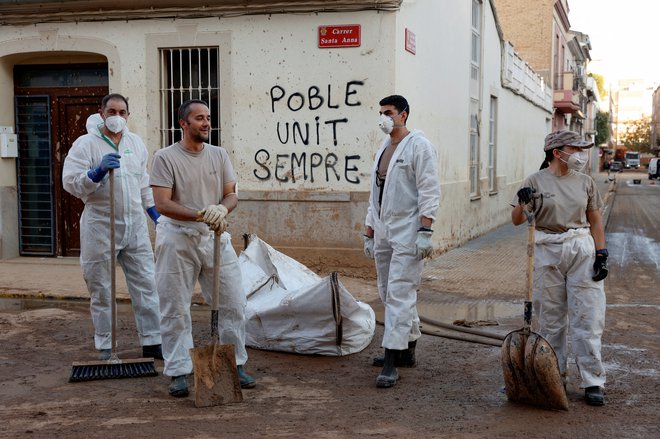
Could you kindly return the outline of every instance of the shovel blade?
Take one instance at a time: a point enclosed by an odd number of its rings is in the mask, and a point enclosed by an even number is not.
[[[190,349],[194,373],[195,407],[206,407],[239,402],[243,399],[235,362],[234,344],[218,344],[214,343],[204,347]]]
[[[508,334],[503,343],[501,353],[501,360],[507,396],[510,401],[528,404],[543,408],[561,410],[568,410],[568,400],[561,377],[555,352],[549,343],[539,334],[522,329]]]

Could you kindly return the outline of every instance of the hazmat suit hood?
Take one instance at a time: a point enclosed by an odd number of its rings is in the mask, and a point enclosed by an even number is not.
[[[102,137],[101,128],[104,124],[104,121],[102,117],[99,113],[95,113],[90,115],[87,119],[86,124],[86,131],[90,134],[96,135],[98,137]],[[126,134],[130,132],[127,124],[122,131],[122,134]]]

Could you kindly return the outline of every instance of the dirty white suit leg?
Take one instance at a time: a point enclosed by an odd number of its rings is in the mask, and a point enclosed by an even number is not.
[[[112,320],[111,316],[110,265],[110,259],[81,262],[83,276],[90,294],[90,309],[94,331],[94,343],[97,350],[112,348],[111,337],[111,330]],[[81,241],[81,247],[85,246]]]
[[[593,263],[595,259],[595,249],[593,241],[590,236],[577,240],[573,243],[574,263],[567,274],[567,283],[568,303],[572,349],[581,375],[583,387],[604,386],[606,379],[606,374],[602,363],[601,350],[601,340],[605,323],[606,298],[604,290],[604,281],[595,282],[591,278],[593,274]]]
[[[565,378],[567,369],[569,324],[572,345],[584,387],[601,386],[605,383],[605,374],[601,359],[601,338],[604,327],[605,315],[605,295],[602,282],[592,282],[594,252],[593,240],[590,235],[570,237],[563,242],[537,244],[535,251],[534,292],[534,307],[539,316],[539,332],[549,342],[556,352],[561,374]]]
[[[160,298],[162,349],[164,360],[164,375],[175,376],[190,374],[192,370],[192,362],[189,351],[193,347],[192,328],[190,309],[193,290],[202,266],[203,253],[200,249],[201,241],[199,233],[191,229],[161,222],[157,227],[157,234],[155,250],[156,260],[155,271],[156,285]]]
[[[385,239],[376,238],[374,244],[374,254],[377,270],[379,295],[385,307],[385,320],[382,347],[387,349],[400,350],[408,348],[408,342],[416,340],[421,336],[418,313],[416,308],[417,292],[420,283],[423,266],[423,261],[418,258],[414,248],[395,242],[390,243]]]
[[[159,299],[154,278],[154,257],[145,223],[143,227],[139,227],[130,239],[126,240],[126,246],[119,252],[118,261],[124,272],[135,318],[136,326],[140,340],[140,344],[144,346],[161,344]]]
[[[245,345],[245,309],[247,301],[242,285],[242,277],[238,258],[231,244],[231,236],[226,232],[221,235],[220,294],[218,320],[219,344],[234,344],[237,365],[244,365],[247,361],[248,357]],[[205,254],[203,265],[200,273],[199,280],[205,301],[210,305],[213,283],[213,233],[203,238]]]

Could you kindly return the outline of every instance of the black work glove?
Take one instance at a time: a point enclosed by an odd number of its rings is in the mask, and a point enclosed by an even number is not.
[[[517,193],[518,198],[519,200],[519,204],[527,204],[531,202],[533,197],[533,193],[537,192],[536,191],[536,190],[530,187],[522,187]]]
[[[607,249],[601,249],[596,251],[595,261],[593,265],[594,271],[594,276],[592,276],[592,281],[600,281],[606,278],[608,274],[608,264],[607,266],[608,253]]]

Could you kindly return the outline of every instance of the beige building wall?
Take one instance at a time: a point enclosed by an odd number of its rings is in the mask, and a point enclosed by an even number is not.
[[[108,60],[110,90],[130,97],[131,109],[129,128],[144,139],[151,154],[161,147],[161,117],[158,49],[209,46],[220,47],[220,77],[222,145],[228,149],[238,175],[240,201],[229,228],[238,247],[243,233],[256,233],[274,246],[361,252],[361,240],[373,158],[384,136],[377,126],[379,99],[390,94],[404,94],[411,103],[410,128],[421,129],[438,148],[442,198],[433,240],[440,250],[455,246],[510,220],[508,203],[520,182],[535,166],[536,149],[547,132],[550,103],[544,107],[501,85],[502,44],[489,2],[484,2],[482,61],[479,197],[470,198],[468,163],[470,42],[471,2],[444,3],[429,0],[403,2],[399,12],[371,12],[255,15],[226,18],[63,23],[3,27],[0,31],[0,101],[13,102],[12,67],[28,58],[30,62],[76,59]],[[17,236],[17,220],[5,211],[15,207],[16,178],[13,159],[1,159],[0,164],[0,207],[6,215],[0,217],[0,237],[6,243]],[[354,48],[318,49],[316,36],[320,25],[360,24],[362,45]],[[487,191],[488,128],[490,96],[498,98],[497,159],[497,191]],[[292,168],[292,154],[315,153],[335,164],[316,167],[313,182],[310,163]],[[281,140],[282,129],[295,123],[310,127],[310,143]],[[416,34],[416,54],[404,50],[406,28]],[[317,109],[309,107],[309,95],[318,92],[325,100]],[[0,124],[14,125],[11,111],[0,114]],[[4,255],[17,253],[15,241],[2,246]],[[283,99],[273,100],[273,90],[285,92]]]

